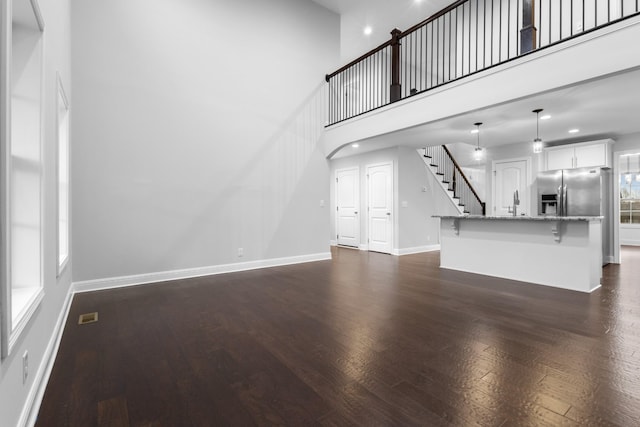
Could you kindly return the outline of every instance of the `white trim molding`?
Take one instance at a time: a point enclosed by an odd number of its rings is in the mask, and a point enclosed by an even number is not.
[[[52,371],[69,313],[74,293],[73,285],[70,285],[64,303],[57,320],[49,342],[46,348],[36,374],[19,419],[18,426],[31,426],[35,425],[42,400]]]
[[[401,256],[405,255],[422,253],[431,252],[440,250],[440,245],[438,244],[436,245],[429,245],[414,247],[398,249],[393,250],[392,254],[396,256]]]
[[[211,266],[134,275],[74,282],[74,290],[78,293],[140,285],[190,278],[234,272],[311,262],[329,260],[331,259],[331,252],[324,252],[315,254],[260,260],[238,263]]]

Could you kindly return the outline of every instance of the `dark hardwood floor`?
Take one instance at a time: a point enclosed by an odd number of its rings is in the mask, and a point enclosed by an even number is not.
[[[333,260],[76,295],[38,418],[37,426],[101,426],[398,425],[519,426],[598,425],[640,426],[640,248],[625,247],[622,264],[604,267],[603,288],[588,294],[439,269],[439,252],[398,257],[345,249],[333,249]],[[80,313],[99,311],[99,322],[77,326]]]

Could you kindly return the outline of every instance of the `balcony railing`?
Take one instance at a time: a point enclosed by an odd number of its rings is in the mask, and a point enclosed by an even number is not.
[[[456,2],[415,26],[403,32],[396,29],[392,31],[390,40],[325,77],[329,86],[328,126],[340,122],[506,62],[540,48],[544,48],[639,14],[639,0],[465,0]]]

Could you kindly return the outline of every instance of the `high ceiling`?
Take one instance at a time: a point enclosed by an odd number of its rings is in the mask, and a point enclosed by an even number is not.
[[[454,0],[312,0],[317,3],[341,15],[341,52],[342,62],[346,63],[390,39],[390,32],[395,28],[405,30],[422,21],[450,4]],[[370,35],[365,35],[363,31],[368,25],[372,31]]]
[[[587,82],[503,104],[425,124],[388,135],[382,135],[362,142],[357,150],[347,146],[334,157],[341,157],[392,146],[400,145],[418,148],[426,145],[447,144],[455,145],[460,164],[472,164],[473,147],[476,143],[476,135],[469,134],[474,122],[483,122],[480,139],[482,147],[490,147],[529,142],[535,137],[535,115],[532,110],[538,108],[551,115],[551,119],[540,122],[540,135],[546,144],[571,141],[591,140],[640,132],[640,98],[632,88],[640,87],[640,70],[636,69],[605,78]],[[416,24],[450,4],[453,0],[312,0],[341,15],[341,47],[344,64],[388,40],[390,29],[397,28],[404,30]],[[362,31],[365,26],[372,26],[372,34],[366,37]],[[579,129],[579,133],[569,134],[569,129]]]

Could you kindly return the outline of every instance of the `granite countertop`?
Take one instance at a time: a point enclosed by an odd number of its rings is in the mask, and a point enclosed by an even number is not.
[[[462,215],[458,216],[452,215],[434,215],[433,218],[450,219],[463,219],[486,220],[504,220],[537,221],[600,221],[605,217],[601,216],[519,216],[493,216],[471,215]]]

